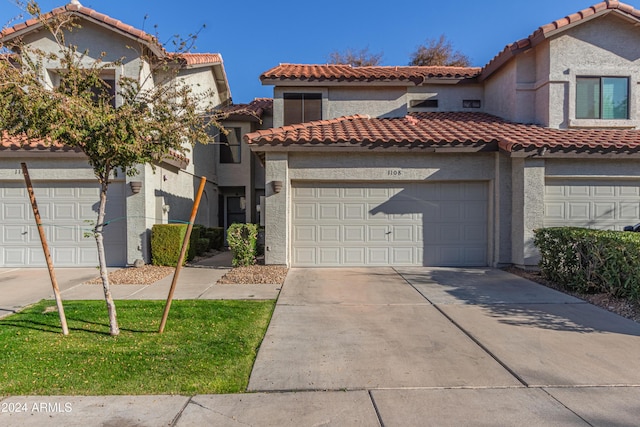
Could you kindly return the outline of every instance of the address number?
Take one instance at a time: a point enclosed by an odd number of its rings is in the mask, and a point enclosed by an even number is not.
[[[388,170],[387,172],[387,176],[400,176],[402,175],[402,171],[400,170]]]

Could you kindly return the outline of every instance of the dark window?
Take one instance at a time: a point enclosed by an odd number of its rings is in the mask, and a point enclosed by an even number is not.
[[[576,81],[576,119],[629,119],[628,107],[629,89],[629,80],[625,77],[578,77]]]
[[[322,119],[322,95],[320,94],[292,93],[284,93],[284,125],[308,122]]]
[[[481,101],[479,100],[463,100],[463,108],[481,108]]]
[[[411,108],[437,108],[438,106],[438,100],[436,99],[428,99],[424,100],[411,100],[410,103]]]
[[[103,84],[96,86],[91,87],[93,101],[97,104],[100,99],[105,99],[114,109],[116,106],[116,84],[115,79],[110,79],[102,78]]]
[[[220,163],[241,163],[241,132],[240,128],[226,128],[230,132],[226,135],[221,132],[220,141]]]

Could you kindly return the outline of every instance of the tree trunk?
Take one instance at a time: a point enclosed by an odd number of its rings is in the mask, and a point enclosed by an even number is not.
[[[118,325],[116,309],[110,290],[110,286],[106,261],[106,257],[104,247],[104,238],[103,233],[104,225],[104,221],[106,213],[106,207],[108,183],[107,178],[101,183],[100,202],[97,223],[95,230],[95,237],[97,245],[100,274],[102,281],[105,299],[109,317],[110,335],[115,336],[119,335],[120,330]]]

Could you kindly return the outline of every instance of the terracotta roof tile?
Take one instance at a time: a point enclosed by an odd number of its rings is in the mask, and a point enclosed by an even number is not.
[[[60,15],[67,14],[72,14],[87,17],[122,31],[134,37],[144,41],[163,52],[165,51],[156,38],[141,30],[135,28],[118,20],[89,8],[76,4],[68,4],[41,15],[44,20]],[[30,19],[24,22],[3,30],[0,33],[1,38],[10,37],[21,31],[31,27],[36,27],[41,25],[40,19]]]
[[[612,150],[616,152],[640,152],[640,130],[616,130],[610,129],[568,130],[552,129],[539,126],[513,123],[485,113],[447,112],[415,113],[402,118],[371,118],[361,115],[357,115],[293,125],[273,129],[256,131],[245,136],[245,140],[253,146],[255,151],[261,151],[261,147],[270,146],[307,145],[322,144],[326,146],[345,144],[369,145],[373,144],[402,145],[409,144],[426,147],[445,147],[468,146],[481,148],[486,145],[495,144],[501,149],[508,152],[546,148],[551,151],[593,151]]]
[[[247,104],[233,104],[221,110],[228,115],[228,119],[246,119],[259,121],[266,112],[271,112],[273,108],[273,99],[269,98],[257,98]]]
[[[386,66],[354,67],[350,65],[330,64],[321,65],[295,64],[281,64],[263,73],[260,77],[261,80],[324,81],[355,82],[386,81],[411,82],[418,84],[429,78],[467,79],[477,76],[481,69],[476,67],[412,66]]]
[[[221,54],[216,53],[182,53],[177,55],[178,57],[183,59],[187,65],[195,65],[216,64],[220,64],[223,62]]]
[[[55,142],[47,141],[39,139],[29,139],[25,136],[10,136],[6,131],[2,131],[0,138],[0,151],[15,151],[19,150],[38,151],[80,151],[71,147]]]
[[[486,78],[498,69],[512,57],[521,51],[531,47],[550,36],[556,31],[568,26],[589,18],[594,15],[601,13],[606,13],[617,10],[634,18],[640,20],[640,10],[634,8],[634,7],[616,0],[606,0],[575,13],[541,26],[526,38],[515,42],[508,45],[483,68],[480,77],[482,79]]]
[[[15,151],[37,151],[42,152],[46,151],[57,152],[81,152],[81,148],[74,148],[60,143],[56,141],[48,141],[40,139],[29,139],[24,135],[11,136],[4,130],[0,135],[0,152]],[[191,162],[188,157],[174,150],[172,150],[164,157],[167,159],[173,159],[185,167]]]

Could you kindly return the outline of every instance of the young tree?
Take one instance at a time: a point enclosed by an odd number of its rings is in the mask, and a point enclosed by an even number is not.
[[[86,155],[100,186],[100,200],[96,224],[93,231],[97,246],[100,272],[109,318],[111,336],[119,335],[119,330],[115,305],[112,299],[107,271],[103,237],[107,195],[110,182],[118,172],[132,176],[138,172],[137,166],[156,162],[172,152],[184,154],[190,144],[210,141],[209,127],[219,125],[220,114],[215,111],[203,116],[208,93],[195,94],[189,86],[182,84],[175,78],[181,66],[180,53],[143,58],[147,68],[141,66],[139,78],[123,77],[115,84],[119,101],[116,108],[113,98],[114,90],[100,76],[107,65],[112,67],[119,63],[104,63],[105,52],[91,59],[89,52],[80,52],[77,47],[65,42],[65,35],[80,28],[78,23],[67,14],[42,14],[34,1],[28,1],[27,11],[50,32],[57,45],[57,52],[36,50],[19,40],[5,40],[4,34],[0,35],[1,47],[14,53],[0,56],[0,127],[10,135],[23,135],[29,140],[34,139],[56,143],[79,149]],[[44,72],[54,67],[59,77],[59,85],[47,86]],[[179,48],[186,48],[190,43],[180,43]]]
[[[342,52],[336,51],[330,53],[328,59],[328,64],[344,64],[351,65],[355,67],[372,66],[376,66],[381,65],[383,54],[381,53],[370,53],[368,47],[358,51],[350,48]]]
[[[446,66],[469,67],[471,62],[467,56],[459,51],[453,49],[451,42],[447,40],[444,34],[437,39],[427,39],[423,45],[419,45],[411,55],[409,65],[414,66]]]

